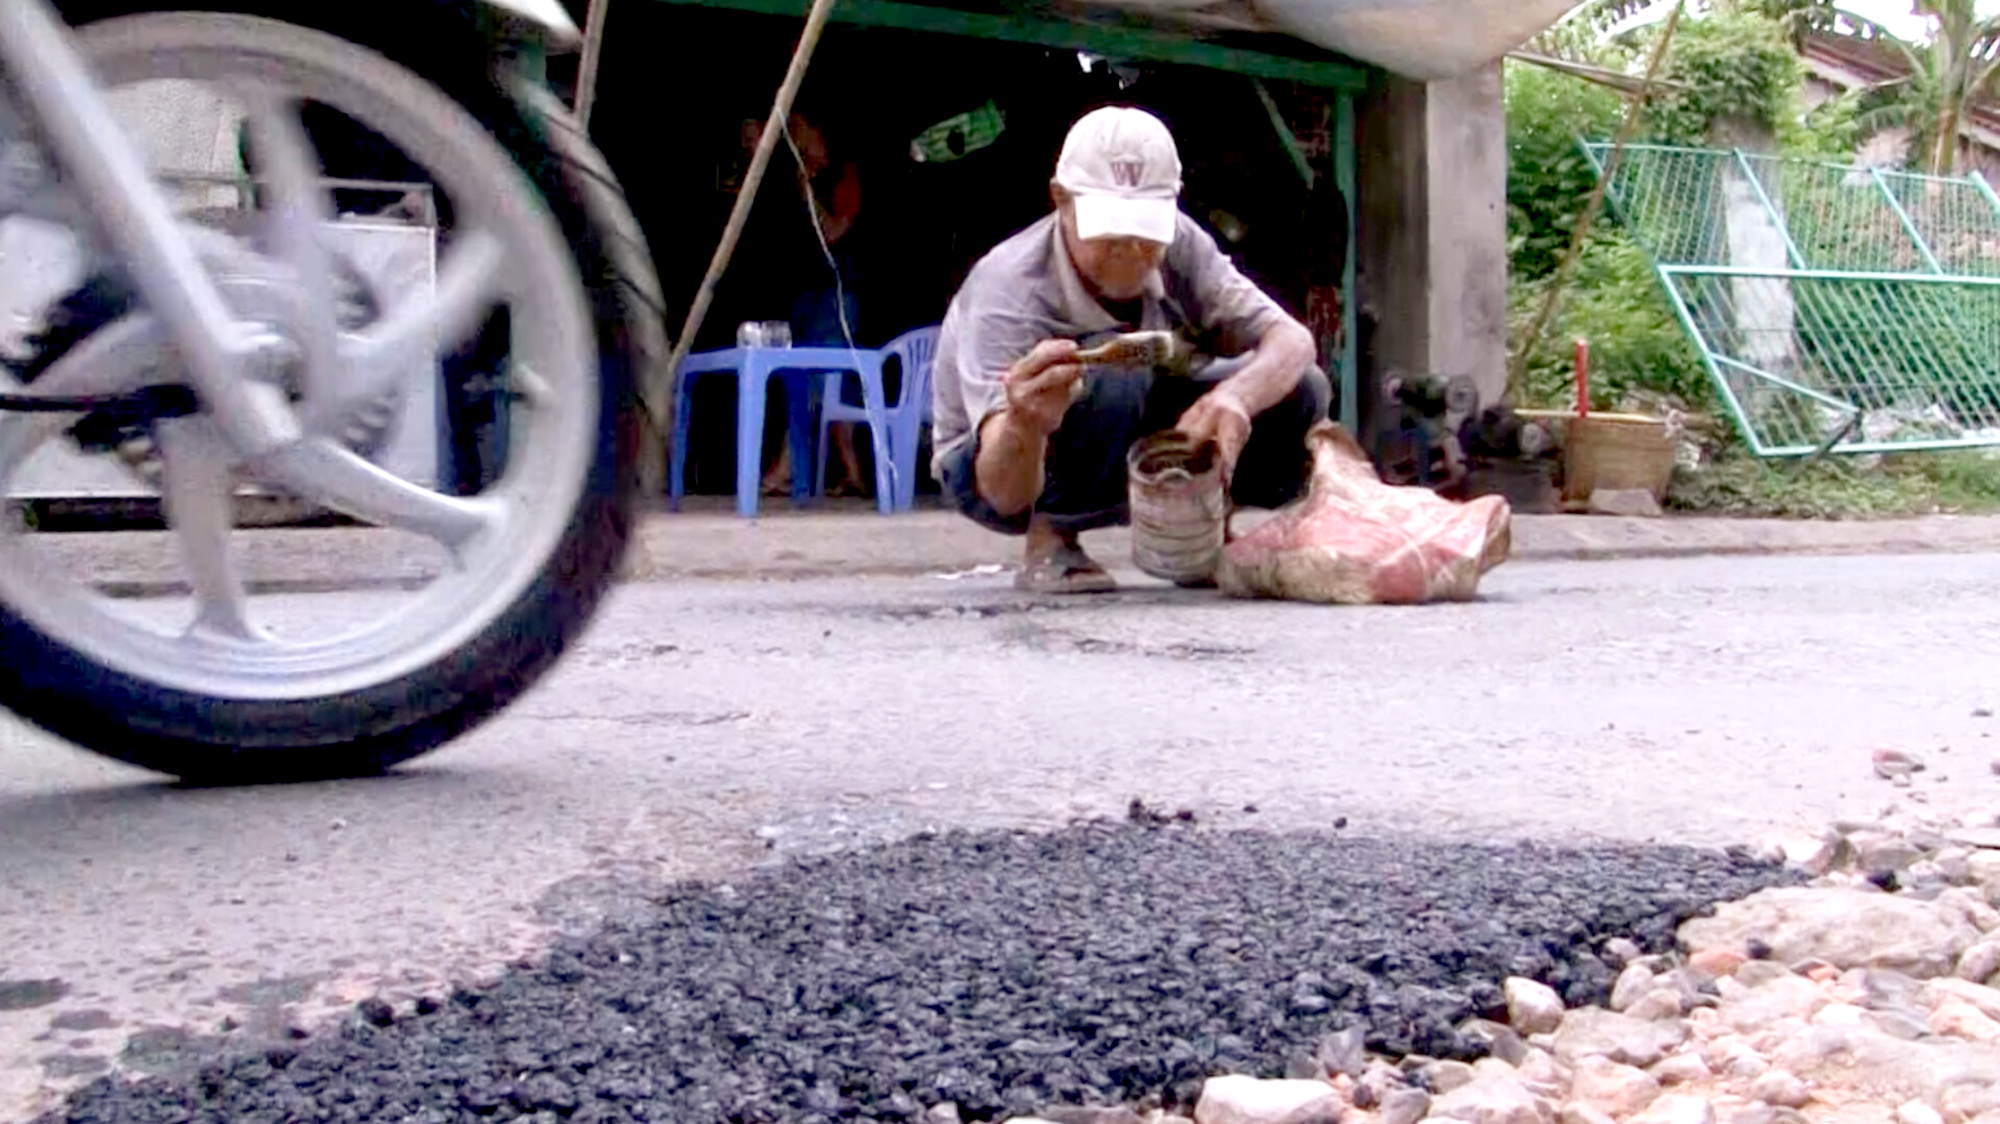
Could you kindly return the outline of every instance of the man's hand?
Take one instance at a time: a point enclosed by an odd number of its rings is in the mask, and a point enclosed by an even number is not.
[[[1225,384],[1201,397],[1181,416],[1176,427],[1188,436],[1196,447],[1208,440],[1216,441],[1222,461],[1224,479],[1230,478],[1251,434],[1251,416]]]
[[[1079,349],[1073,340],[1051,339],[1040,342],[1008,370],[1003,378],[1009,420],[1028,436],[1043,439],[1056,431],[1073,400],[1073,388],[1084,375],[1083,366],[1070,361]]]
[[[1001,515],[1012,516],[1031,507],[1045,486],[1045,457],[1048,438],[1059,428],[1083,376],[1083,366],[1072,361],[1078,349],[1073,340],[1044,340],[1011,366],[1001,379],[1007,405],[982,422],[978,457],[975,468],[978,493]]]

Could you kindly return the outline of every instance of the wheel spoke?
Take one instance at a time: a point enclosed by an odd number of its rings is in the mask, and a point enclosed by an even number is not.
[[[208,418],[178,418],[159,421],[156,428],[163,469],[162,492],[163,504],[195,596],[196,612],[191,631],[240,640],[266,639],[249,622],[246,593],[231,559],[229,540],[233,524],[233,498],[235,479],[227,446]]]
[[[332,217],[327,194],[320,188],[316,154],[298,116],[296,103],[286,94],[260,83],[238,82],[234,89],[246,112],[256,169],[268,188],[267,198],[260,199],[273,252],[289,266],[298,296],[297,322],[292,325],[304,354],[303,397],[309,402],[332,395],[339,379],[338,329],[334,313],[333,268],[321,233]]]
[[[165,382],[162,366],[169,341],[160,323],[147,313],[132,313],[108,323],[75,344],[36,378],[30,392],[55,396],[88,396],[116,394],[137,388],[151,376]]]
[[[31,392],[55,396],[83,396],[113,394],[134,388],[158,368],[167,339],[159,323],[147,314],[134,314],[119,318],[80,341],[39,376]],[[75,421],[76,414],[0,414],[0,499],[6,496],[15,474],[49,441],[57,439],[64,429]],[[0,386],[17,393],[27,392],[11,378],[0,379]]]
[[[368,372],[379,366],[397,367],[422,355],[425,349],[434,348],[440,353],[449,352],[472,337],[502,295],[501,281],[505,250],[499,238],[483,230],[458,236],[440,264],[436,281],[430,290],[405,301],[354,340],[351,353],[354,365]]]
[[[502,296],[503,243],[491,233],[481,230],[458,236],[440,264],[436,283],[427,291],[404,301],[370,328],[350,338],[346,346],[345,376],[338,395],[307,402],[303,418],[308,433],[326,433],[358,407],[376,400],[395,389],[394,385],[470,339]]]
[[[377,525],[408,531],[431,539],[458,553],[480,535],[499,531],[507,510],[499,500],[465,499],[439,494],[407,481],[324,438],[308,438],[267,455],[247,467],[252,474],[288,490],[300,498]]]

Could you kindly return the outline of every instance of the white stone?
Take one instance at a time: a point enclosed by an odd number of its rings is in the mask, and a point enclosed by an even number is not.
[[[1528,1050],[1525,1040],[1512,1028],[1504,1024],[1476,1018],[1467,1020],[1459,1026],[1458,1032],[1469,1039],[1484,1044],[1492,1057],[1517,1066]]]
[[[1801,1028],[1766,1047],[1765,1053],[1775,1068],[1796,1073],[1809,1073],[1851,1052],[1857,1042],[1868,1041],[1881,1035],[1873,1026],[1813,1026]]]
[[[2000,927],[2000,910],[1996,910],[1987,900],[1983,889],[1961,885],[1951,887],[1941,892],[1936,899],[1940,906],[1955,909],[1968,921],[1983,934],[1990,934]]]
[[[1924,858],[1924,850],[1904,837],[1886,832],[1856,832],[1848,835],[1848,841],[1855,851],[1855,861],[1858,868],[1866,872],[1887,871],[1902,872]]]
[[[1556,1038],[1555,1053],[1559,1061],[1573,1064],[1583,1057],[1602,1056],[1617,1062],[1642,1068],[1653,1064],[1684,1043],[1689,1035],[1688,1027],[1678,1021],[1646,1021],[1596,1008],[1579,1008],[1566,1013]]]
[[[1969,860],[1974,852],[1972,848],[1959,845],[1951,845],[1940,850],[1932,858],[1950,882],[1962,886],[1972,882]]]
[[[1338,1120],[1344,1108],[1344,1100],[1329,1084],[1313,1080],[1264,1080],[1242,1075],[1210,1077],[1204,1084],[1194,1112],[1197,1124],[1279,1124],[1284,1121],[1302,1121],[1320,1118]]]
[[[1552,1033],[1562,1024],[1565,1008],[1558,994],[1546,985],[1521,977],[1513,977],[1505,980],[1504,991],[1511,1025],[1519,1032],[1525,1035]]]
[[[1571,1102],[1563,1107],[1560,1116],[1560,1124],[1615,1124],[1614,1118],[1595,1106],[1579,1102]]]
[[[1400,1070],[1377,1058],[1370,1058],[1365,1061],[1362,1076],[1354,1082],[1357,1089],[1366,1089],[1376,1103],[1384,1102],[1390,1093],[1406,1086]]]
[[[1987,1043],[2000,1041],[2000,1022],[1989,1016],[1968,1000],[1954,995],[1945,995],[1930,1013],[1929,1026],[1934,1033],[1975,1042]]]
[[[1784,1070],[1770,1070],[1752,1081],[1749,1092],[1753,1098],[1775,1106],[1787,1108],[1801,1108],[1811,1100],[1811,1088],[1800,1078]]]
[[[1861,1026],[1868,1022],[1868,1011],[1864,1008],[1848,1003],[1830,1003],[1820,1008],[1810,1019],[1815,1025],[1830,1026]]]
[[[1829,1001],[1825,990],[1808,980],[1787,974],[1724,1003],[1720,1015],[1728,1025],[1745,1032],[1768,1029],[1787,1019],[1808,1020]]]
[[[1464,1086],[1433,1099],[1431,1117],[1447,1117],[1471,1124],[1555,1124],[1555,1108],[1549,1101],[1534,1094],[1519,1079],[1482,1076]]]
[[[1838,857],[1842,842],[1838,836],[1829,834],[1815,837],[1799,837],[1786,840],[1782,845],[1782,853],[1787,863],[1815,876],[1826,874],[1834,865]]]
[[[1738,1050],[1731,1053],[1715,1070],[1727,1076],[1739,1078],[1755,1078],[1769,1071],[1770,1065],[1759,1052],[1746,1044]]]
[[[1450,1060],[1433,1062],[1425,1067],[1425,1073],[1432,1090],[1439,1094],[1447,1093],[1471,1083],[1474,1078],[1473,1067],[1467,1063]]]
[[[1622,966],[1629,964],[1643,955],[1643,951],[1637,943],[1622,937],[1613,937],[1604,943],[1603,950],[1605,958],[1612,963]]]
[[[1658,1098],[1645,1110],[1633,1118],[1633,1124],[1715,1124],[1715,1114],[1712,1104],[1707,1098],[1699,1096],[1669,1094]]]
[[[1754,940],[1764,942],[1782,963],[1818,958],[1838,967],[1889,967],[1924,977],[1948,974],[1964,951],[1978,941],[1979,931],[1956,911],[1909,897],[1854,889],[1817,889],[1806,887],[1781,887],[1761,891],[1741,901],[1721,904],[1713,917],[1690,919],[1679,928],[1679,940],[1692,952],[1714,947],[1745,948]]]
[[[1777,980],[1795,975],[1786,964],[1773,960],[1752,960],[1740,966],[1734,975],[1736,982],[1750,989],[1755,989]]]
[[[1770,1066],[1748,1040],[1739,1035],[1726,1035],[1710,1040],[1705,1049],[1704,1055],[1712,1071],[1729,1076],[1741,1078],[1754,1078],[1765,1072]]]
[[[1646,1107],[1660,1094],[1661,1084],[1655,1077],[1633,1066],[1622,1064],[1601,1056],[1580,1058],[1575,1064],[1570,1094],[1571,1100],[1593,1106],[1615,1117],[1626,1117]]]
[[[1654,989],[1656,978],[1652,972],[1640,965],[1632,965],[1624,969],[1617,978],[1612,990],[1609,1005],[1613,1011],[1625,1012],[1643,996]]]
[[[1671,988],[1654,988],[1629,1007],[1625,1013],[1633,1018],[1650,1021],[1679,1018],[1682,1012],[1683,996],[1679,990]]]
[[[1939,1098],[1939,1106],[1946,1124],[1963,1124],[1967,1121],[2000,1114],[2000,1092],[1990,1085],[1966,1083],[1947,1087]]]
[[[1531,1049],[1518,1066],[1517,1071],[1521,1080],[1532,1089],[1544,1095],[1552,1095],[1568,1083],[1568,1079],[1561,1071],[1553,1056],[1544,1049]]]
[[[1428,1115],[1431,1105],[1431,1097],[1425,1090],[1412,1088],[1392,1090],[1382,1099],[1377,1124],[1416,1124]]]
[[[1926,983],[1918,996],[1918,1002],[1933,1008],[1947,997],[1954,997],[1969,1003],[1989,1018],[2000,1020],[2000,990],[1967,980],[1955,978],[1940,978]]]
[[[1896,1110],[1896,1124],[1944,1124],[1943,1116],[1934,1108],[1920,1100],[1913,1100],[1900,1105]]]
[[[1758,1102],[1733,1103],[1726,1108],[1717,1103],[1718,1117],[1722,1124],[1778,1124],[1778,1110],[1772,1106]]]
[[[1671,1086],[1704,1081],[1712,1077],[1712,1072],[1699,1053],[1679,1053],[1664,1059],[1653,1067],[1650,1072],[1662,1086]]]
[[[1967,860],[1968,873],[1972,883],[1984,891],[1989,904],[2000,905],[2000,851],[1988,850],[1977,850]]]
[[[1950,841],[1965,846],[1977,849],[2000,849],[2000,828],[1976,825],[1959,828],[1949,834]]]
[[[1958,978],[1977,983],[1983,983],[2000,971],[2000,940],[1987,940],[1970,947],[1960,958],[1955,972]]]

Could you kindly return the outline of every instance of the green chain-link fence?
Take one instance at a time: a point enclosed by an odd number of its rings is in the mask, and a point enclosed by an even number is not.
[[[1755,453],[1766,456],[2000,445],[2000,199],[1981,177],[1938,178],[1871,168],[1704,149],[1636,145],[1627,149],[1608,193],[1613,210],[1648,252],[1668,295]],[[1591,144],[1585,147],[1602,176],[1609,145]]]

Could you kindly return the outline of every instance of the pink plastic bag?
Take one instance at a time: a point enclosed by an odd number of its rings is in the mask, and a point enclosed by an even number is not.
[[[1353,438],[1337,424],[1323,421],[1306,436],[1314,467],[1308,493],[1226,547],[1216,576],[1218,585],[1231,595],[1345,604],[1408,604],[1474,598],[1481,574],[1508,558],[1512,512],[1504,499],[1492,495],[1461,504],[1441,498],[1425,488],[1385,485]]]

